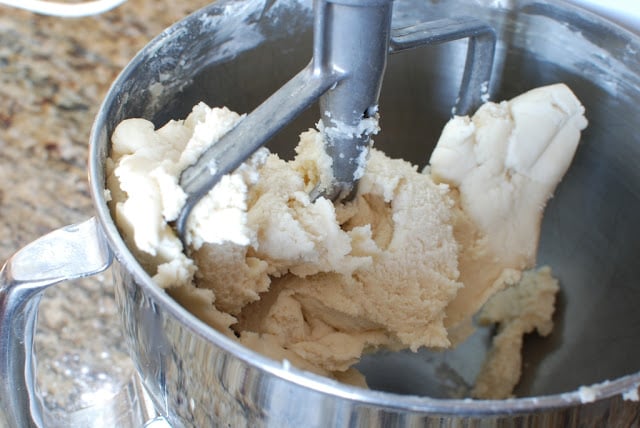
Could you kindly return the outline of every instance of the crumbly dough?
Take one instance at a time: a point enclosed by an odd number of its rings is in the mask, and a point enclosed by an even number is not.
[[[492,347],[486,359],[472,391],[472,396],[484,399],[504,399],[510,397],[521,376],[522,364],[522,357],[521,353],[524,335],[535,331],[542,336],[550,334],[553,328],[552,316],[555,308],[556,295],[559,290],[558,281],[552,276],[550,267],[543,267],[539,269],[525,272],[519,283],[508,287],[492,296],[483,307],[478,315],[478,323],[485,325],[499,324],[498,331],[493,340]]]
[[[465,336],[470,319],[493,293],[519,280],[522,271],[534,265],[542,210],[570,163],[586,121],[581,104],[565,85],[558,84],[533,90],[510,101],[484,104],[473,117],[455,117],[445,128],[428,167],[422,172],[403,160],[392,159],[372,148],[354,201],[335,204],[322,197],[312,200],[309,194],[330,169],[331,161],[324,153],[321,133],[313,129],[302,134],[295,159],[287,162],[261,148],[243,167],[225,177],[194,210],[187,224],[189,247],[185,252],[170,225],[186,198],[178,184],[179,173],[230,128],[242,117],[226,109],[198,104],[185,121],[172,121],[156,131],[149,122],[139,119],[124,120],[114,131],[107,185],[111,192],[114,217],[132,251],[154,280],[184,306],[220,331],[273,358],[288,361],[303,369],[360,385],[365,381],[351,367],[366,351],[381,347],[392,349],[446,348]]]

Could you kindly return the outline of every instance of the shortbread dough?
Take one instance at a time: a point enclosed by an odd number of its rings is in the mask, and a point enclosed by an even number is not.
[[[542,215],[546,203],[569,166],[586,123],[582,105],[567,86],[560,84],[534,89],[507,102],[484,104],[473,117],[455,117],[446,125],[428,166],[423,171],[403,160],[393,159],[372,147],[354,201],[335,204],[322,197],[312,200],[309,194],[330,171],[331,161],[324,153],[321,132],[311,129],[301,135],[295,158],[288,162],[261,148],[240,169],[226,176],[195,208],[187,224],[187,250],[171,227],[187,197],[177,183],[181,172],[242,117],[231,110],[198,104],[186,119],[172,121],[157,130],[145,119],[127,119],[114,131],[107,183],[114,218],[133,253],[156,283],[196,315],[221,332],[266,355],[316,373],[363,385],[363,379],[351,368],[365,352],[382,347],[390,349],[448,348],[468,335],[471,318],[493,293],[518,282],[523,271],[534,266]]]

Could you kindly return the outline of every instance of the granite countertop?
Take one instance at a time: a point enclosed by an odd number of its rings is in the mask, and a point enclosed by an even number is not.
[[[118,8],[96,17],[69,19],[41,16],[0,5],[0,259],[4,261],[25,244],[54,229],[90,218],[93,210],[87,180],[88,140],[93,119],[112,81],[137,51],[169,25],[210,2],[206,0],[130,0]],[[48,408],[70,410],[91,404],[96,397],[87,391],[113,386],[113,380],[126,379],[131,375],[130,364],[124,350],[108,273],[85,280],[61,284],[48,290],[41,304],[37,336],[39,385]]]

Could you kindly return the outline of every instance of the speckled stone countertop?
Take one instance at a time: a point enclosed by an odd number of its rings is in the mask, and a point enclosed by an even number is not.
[[[86,167],[90,129],[101,101],[114,78],[140,48],[169,25],[210,2],[206,0],[130,0],[122,6],[96,17],[69,19],[41,16],[0,5],[0,259],[4,261],[25,244],[54,229],[92,217],[92,205],[88,188]],[[109,272],[98,277],[62,284],[47,291],[41,305],[36,341],[38,360],[38,380],[47,408],[71,410],[90,404],[98,396],[89,391],[113,387],[113,379],[127,379],[131,374],[130,364],[123,348],[110,281]]]

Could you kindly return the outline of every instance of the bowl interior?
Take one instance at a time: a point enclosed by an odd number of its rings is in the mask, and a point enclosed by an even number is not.
[[[519,396],[542,395],[571,391],[582,385],[619,377],[640,371],[640,312],[635,308],[640,299],[640,230],[637,223],[640,218],[640,138],[636,129],[640,82],[640,40],[595,17],[556,2],[519,2],[510,9],[497,9],[488,2],[457,0],[448,2],[396,0],[393,25],[398,26],[450,15],[472,15],[484,19],[495,27],[499,40],[491,92],[493,101],[507,99],[534,87],[559,82],[568,84],[585,105],[589,123],[572,166],[547,207],[540,240],[539,265],[548,264],[562,284],[554,332],[548,338],[526,337],[523,378],[516,392]],[[119,80],[118,96],[108,113],[106,129],[100,142],[102,157],[108,152],[108,136],[119,121],[128,117],[145,117],[162,126],[167,120],[186,117],[195,103],[203,101],[212,106],[225,105],[239,112],[249,112],[309,62],[311,55],[311,5],[290,1],[274,1],[266,10],[255,0],[210,6],[175,29],[169,29],[136,59]],[[426,163],[457,96],[466,53],[465,40],[434,46],[390,56],[380,102],[382,132],[375,139],[375,145],[395,157],[402,157],[422,166]],[[491,332],[483,329],[457,350],[441,353],[427,352],[380,353],[366,357],[359,365],[372,388],[401,393],[437,396],[452,396],[472,383],[486,352]],[[319,118],[317,107],[310,108],[268,144],[284,157],[290,157],[300,132],[314,125]],[[220,13],[226,6],[232,12]]]

